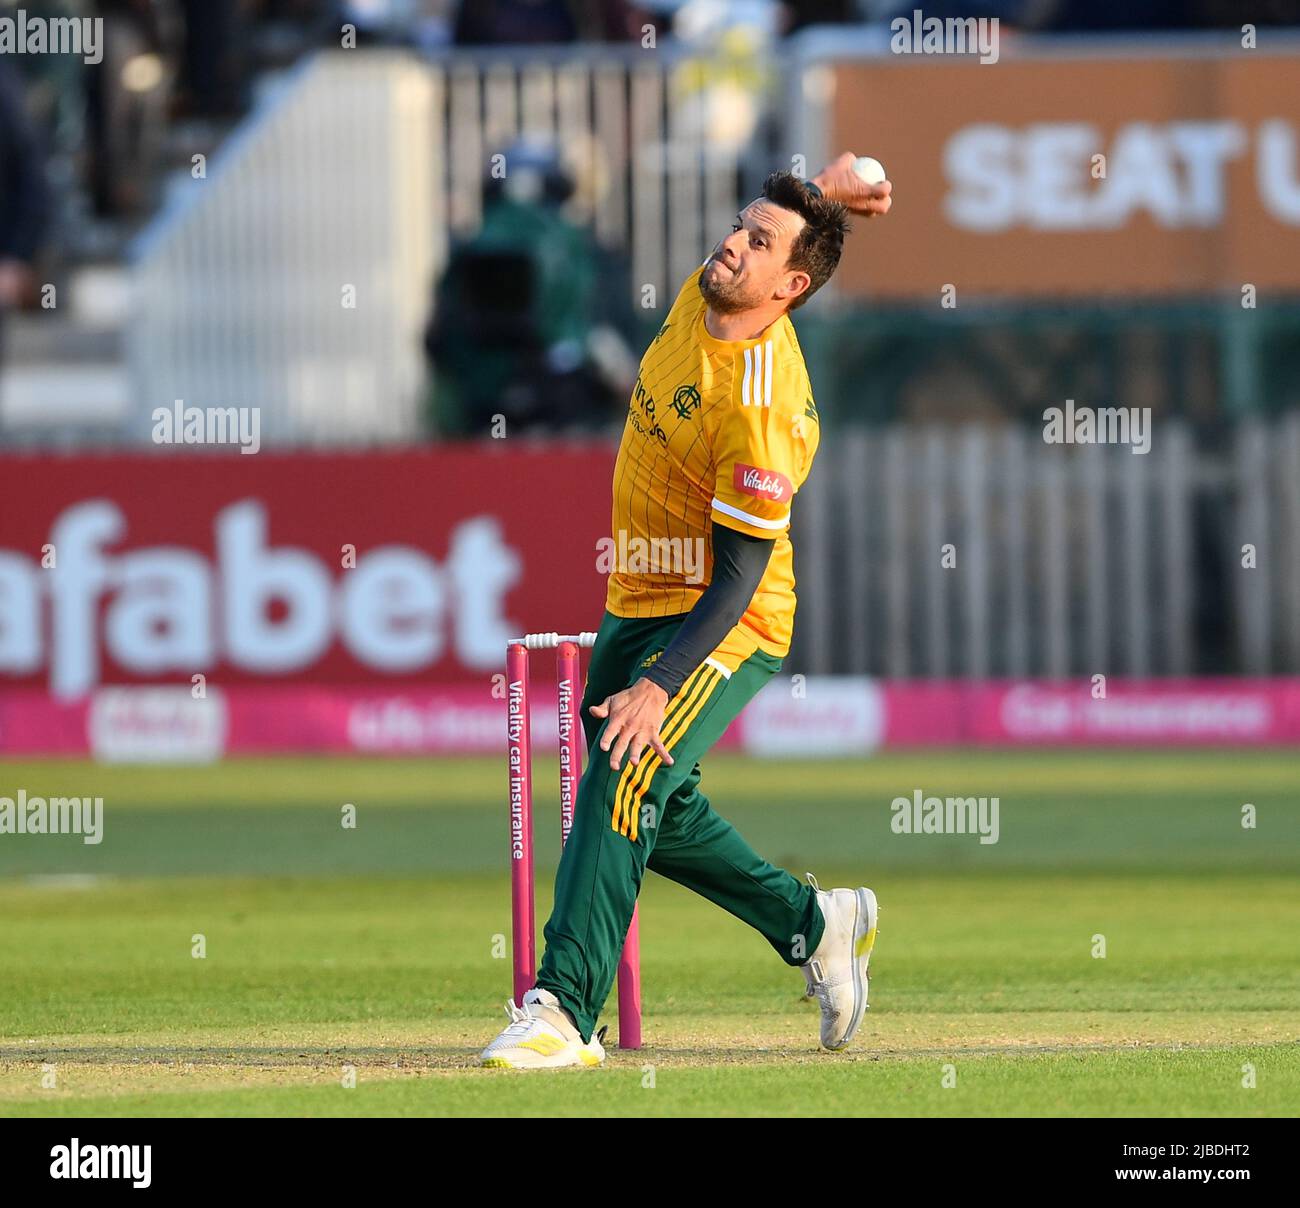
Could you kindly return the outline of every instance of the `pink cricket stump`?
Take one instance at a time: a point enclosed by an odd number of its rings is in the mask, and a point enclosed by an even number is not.
[[[561,635],[553,633],[531,635],[508,644],[507,661],[512,838],[512,898],[514,934],[514,980],[516,1001],[534,984],[536,955],[533,910],[533,862],[531,800],[531,756],[528,732],[528,653],[531,649],[556,648],[557,664],[561,832],[562,842],[566,844],[572,827],[582,769],[583,732],[578,711],[581,693],[580,647],[594,644],[595,634]],[[641,1010],[638,913],[635,907],[618,968],[619,1046],[626,1049],[641,1048]],[[516,709],[516,687],[522,695],[522,705]],[[526,818],[526,826],[517,824],[516,813]],[[522,845],[516,843],[516,835],[527,835]]]
[[[560,642],[557,653],[558,716],[560,772],[560,800],[562,844],[566,844],[573,824],[575,806],[582,768],[582,754],[581,729],[578,707],[581,689],[579,646],[574,641]]]
[[[618,1036],[619,1047],[625,1049],[640,1049],[642,1044],[641,1025],[641,1002],[638,906],[634,906],[634,911],[620,959],[618,974],[619,1031]]]
[[[508,711],[507,715],[510,800],[511,865],[514,996],[519,1003],[535,982],[535,938],[533,852],[529,670],[528,650],[523,644],[509,644],[507,651]]]
[[[578,715],[581,687],[579,646],[575,641],[560,642],[557,655],[557,675],[559,691],[559,720],[562,842],[566,843],[572,826],[582,766],[583,733]],[[627,1049],[641,1048],[641,1005],[639,959],[639,930],[636,906],[620,959],[618,973],[619,1047]]]

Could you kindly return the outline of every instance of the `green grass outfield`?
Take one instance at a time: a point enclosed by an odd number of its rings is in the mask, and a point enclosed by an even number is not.
[[[499,1028],[510,979],[504,771],[500,761],[254,761],[191,769],[0,763],[0,796],[95,794],[105,799],[104,843],[87,847],[75,836],[0,836],[0,1115],[449,1115],[453,1114],[1294,1115],[1300,1089],[1300,756],[1256,753],[951,753],[850,762],[762,763],[717,756],[706,764],[705,788],[759,849],[797,873],[812,868],[825,884],[871,884],[881,897],[881,935],[873,963],[872,1008],[852,1049],[836,1056],[816,1051],[817,1008],[801,997],[802,979],[742,925],[679,888],[651,876],[642,901],[646,1048],[612,1055],[603,1069],[532,1076],[474,1068],[475,1053]],[[998,795],[1001,838],[893,835],[889,802],[918,788],[931,795]],[[538,763],[539,929],[559,844],[554,764]],[[343,805],[356,805],[356,829],[339,825]],[[1240,825],[1244,802],[1258,811],[1254,830]],[[191,956],[193,936],[205,937],[205,959]]]

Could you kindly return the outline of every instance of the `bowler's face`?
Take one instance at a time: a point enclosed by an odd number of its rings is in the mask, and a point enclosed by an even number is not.
[[[769,301],[787,281],[789,254],[805,224],[802,216],[762,198],[753,202],[738,215],[730,234],[715,247],[700,276],[699,288],[709,307],[720,313],[737,313],[758,307]]]

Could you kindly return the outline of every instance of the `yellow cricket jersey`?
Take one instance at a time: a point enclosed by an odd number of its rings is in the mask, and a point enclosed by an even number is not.
[[[792,547],[788,536],[792,497],[807,478],[819,441],[819,423],[801,350],[788,316],[782,316],[754,340],[720,341],[705,330],[706,303],[698,290],[699,269],[683,285],[661,329],[642,358],[614,473],[612,523],[615,558],[608,582],[606,608],[615,616],[631,618],[677,615],[692,609],[712,575],[711,525],[715,523],[776,542],[767,570],[744,616],[713,656],[732,670],[757,649],[781,658],[789,651],[795,606]]]

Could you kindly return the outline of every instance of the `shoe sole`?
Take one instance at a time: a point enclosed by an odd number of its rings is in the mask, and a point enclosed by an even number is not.
[[[867,970],[877,934],[878,906],[876,896],[871,889],[863,887],[855,891],[856,903],[853,936],[854,1010],[851,1024],[841,1041],[831,1051],[842,1049],[852,1040],[859,1029],[868,1006],[868,981]]]
[[[494,1057],[480,1060],[480,1068],[522,1070],[592,1068],[601,1065],[604,1058],[588,1052],[579,1052],[577,1062],[566,1062],[562,1064],[517,1064],[506,1057]]]

